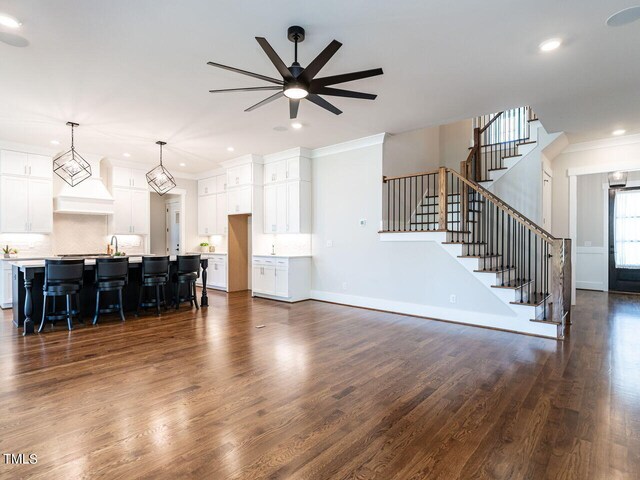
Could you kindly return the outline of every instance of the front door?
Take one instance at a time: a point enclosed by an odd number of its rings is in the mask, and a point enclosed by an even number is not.
[[[640,188],[628,188],[624,189],[609,189],[609,291],[640,292]]]
[[[180,252],[180,223],[182,219],[180,217],[180,202],[172,202],[166,204],[166,213],[167,217],[166,219],[167,241],[167,254],[172,255],[178,255]]]

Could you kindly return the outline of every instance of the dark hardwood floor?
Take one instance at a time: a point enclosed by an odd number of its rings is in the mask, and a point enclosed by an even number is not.
[[[99,326],[80,326],[69,334],[61,322],[55,330],[23,338],[12,325],[9,310],[0,315],[0,453],[37,453],[37,465],[7,465],[0,457],[0,477],[62,479],[92,478],[323,479],[445,479],[468,478],[636,479],[640,477],[640,297],[580,291],[571,334],[565,342],[315,302],[288,305],[237,294],[210,293],[210,308],[128,320],[124,325],[109,316]]]

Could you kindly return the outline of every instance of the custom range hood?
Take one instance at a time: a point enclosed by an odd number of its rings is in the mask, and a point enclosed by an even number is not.
[[[73,187],[72,187],[59,178],[55,178],[54,183],[54,213],[60,213],[94,215],[110,215],[114,213],[114,200],[101,179],[100,170],[100,163],[99,159],[92,159],[86,158],[87,162],[91,165],[92,176]]]

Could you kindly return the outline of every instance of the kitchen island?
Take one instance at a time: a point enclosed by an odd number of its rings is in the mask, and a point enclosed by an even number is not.
[[[23,327],[23,335],[34,333],[34,319],[40,320],[42,313],[43,299],[42,290],[44,281],[45,261],[41,260],[12,261],[13,323],[18,328]],[[129,256],[129,280],[123,291],[123,307],[125,312],[136,311],[141,280],[141,274],[142,256]],[[80,309],[85,320],[91,317],[95,308],[95,291],[93,287],[95,280],[95,258],[85,258],[84,284],[80,294]],[[208,306],[207,287],[206,288],[208,258],[201,258],[201,266],[203,283],[201,301],[201,306]],[[174,272],[177,265],[176,256],[170,256],[170,273]]]

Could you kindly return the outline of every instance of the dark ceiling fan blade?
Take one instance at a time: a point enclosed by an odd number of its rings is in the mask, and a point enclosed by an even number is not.
[[[343,112],[327,101],[321,97],[316,94],[310,93],[306,98],[310,101],[323,108],[339,116]]]
[[[317,94],[343,97],[352,98],[372,100],[376,99],[377,95],[373,94],[366,93],[353,91],[348,90],[324,87],[315,88],[312,82],[311,92]]]
[[[366,78],[383,74],[383,70],[379,68],[344,74],[314,79],[313,82],[315,86],[322,86],[333,85]]]
[[[297,118],[298,111],[300,103],[300,99],[289,99],[290,119],[294,119]]]
[[[213,62],[207,62],[208,65],[220,68],[238,73],[256,78],[276,84],[283,85],[284,81],[266,76],[259,74],[247,71],[233,67],[220,64]]]
[[[245,108],[245,112],[253,111],[254,110],[283,96],[285,94],[281,91],[269,97],[246,109]]]
[[[285,80],[293,80],[293,76],[283,61],[278,55],[265,38],[261,37],[255,37],[257,41],[260,45],[271,61],[278,71]]]
[[[302,80],[309,83],[332,57],[342,45],[339,41],[333,40],[305,69],[299,77]]]
[[[209,90],[210,93],[239,92],[252,91],[265,91],[282,90],[282,87],[278,86],[264,86],[260,87],[256,87],[236,88],[227,89]]]

